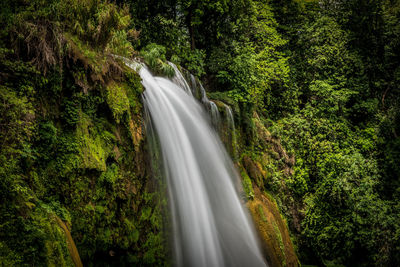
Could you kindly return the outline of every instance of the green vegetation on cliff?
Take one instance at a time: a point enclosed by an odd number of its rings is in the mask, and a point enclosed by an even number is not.
[[[167,264],[165,241],[162,231],[166,201],[157,188],[158,182],[154,181],[146,167],[149,163],[144,152],[146,144],[142,131],[142,109],[140,101],[142,89],[139,76],[115,58],[114,54],[129,56],[134,52],[132,45],[134,31],[130,27],[131,20],[128,9],[111,3],[99,1],[7,1],[2,4],[1,43],[0,138],[1,142],[0,155],[0,240],[1,244],[0,261],[2,266],[35,265],[72,266],[76,257],[68,247],[70,243],[68,236],[70,231],[84,265],[112,264],[119,265],[148,264]]]
[[[190,0],[146,1],[124,0],[49,0],[3,0],[0,12],[0,262],[4,266],[44,265],[71,266],[80,257],[84,265],[169,265],[170,257],[164,230],[166,200],[160,192],[164,190],[163,182],[152,177],[146,139],[143,134],[141,94],[143,90],[138,74],[125,67],[118,56],[139,57],[157,74],[172,76],[175,71],[164,61],[169,60],[195,74],[202,82],[223,113],[225,103],[233,108],[236,130],[223,125],[221,135],[235,159],[243,179],[244,191],[261,235],[272,241],[265,246],[278,252],[269,259],[276,265],[297,265],[296,255],[292,254],[294,244],[300,263],[324,266],[396,266],[400,264],[400,90],[400,2],[396,0],[371,1],[359,0],[226,0],[204,1]],[[74,254],[68,231],[76,245],[79,256]],[[293,245],[286,230],[286,220]],[[277,206],[284,219],[277,215]]]

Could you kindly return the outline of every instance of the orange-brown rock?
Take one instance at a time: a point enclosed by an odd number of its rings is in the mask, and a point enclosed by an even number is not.
[[[263,194],[258,188],[254,188],[255,194],[254,200],[250,200],[247,204],[251,212],[257,230],[261,239],[261,244],[269,265],[273,267],[294,266],[299,266],[299,262],[296,255],[292,241],[291,241],[287,225],[280,213],[276,203],[271,197],[266,194]]]

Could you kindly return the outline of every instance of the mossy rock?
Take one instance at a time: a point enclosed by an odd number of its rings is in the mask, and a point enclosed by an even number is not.
[[[60,228],[64,231],[66,241],[69,253],[70,256],[72,261],[76,267],[82,267],[83,265],[81,261],[79,253],[77,249],[74,241],[71,235],[70,231],[65,223],[58,217],[54,215],[54,219],[57,223]]]
[[[79,154],[81,162],[79,167],[83,169],[95,169],[101,171],[106,171],[106,161],[107,157],[111,154],[114,146],[115,136],[111,133],[105,130],[103,126],[99,123],[95,124],[87,115],[81,112],[79,121],[77,127],[76,131],[76,135],[78,140]]]
[[[292,241],[291,241],[287,225],[283,219],[274,200],[269,196],[260,192],[259,188],[255,188],[255,196],[254,200],[250,200],[247,204],[252,216],[260,236],[263,250],[270,266],[274,267],[293,266],[299,266],[299,262],[296,255]]]
[[[251,179],[260,187],[264,187],[264,177],[267,177],[267,173],[264,169],[260,162],[252,160],[248,155],[244,155],[243,158],[243,165],[247,171]]]
[[[113,116],[117,123],[121,123],[120,122],[124,114],[125,113],[129,111],[130,105],[129,99],[127,93],[127,89],[125,85],[126,84],[118,84],[114,82],[107,86],[107,88],[106,101],[112,112]]]

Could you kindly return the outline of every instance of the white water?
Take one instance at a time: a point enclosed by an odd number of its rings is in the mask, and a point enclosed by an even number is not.
[[[235,129],[235,125],[232,110],[229,106],[225,104],[226,113],[227,119],[228,132],[230,135],[231,150],[233,158],[236,159],[237,157],[236,153],[237,151],[237,143]]]
[[[176,266],[266,266],[259,248],[256,236],[246,208],[239,198],[237,191],[239,178],[228,155],[214,130],[211,126],[209,118],[202,105],[193,97],[194,89],[190,87],[176,67],[177,74],[172,80],[153,76],[146,67],[142,67],[139,71],[145,90],[143,97],[146,110],[150,116],[152,128],[157,134],[159,141],[167,183],[173,228],[174,260]],[[206,96],[202,95],[203,102]]]

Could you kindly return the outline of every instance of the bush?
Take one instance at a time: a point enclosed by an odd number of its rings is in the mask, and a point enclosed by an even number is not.
[[[163,46],[152,43],[152,44],[147,45],[140,53],[140,54],[143,58],[145,62],[153,72],[158,75],[164,75],[168,77],[172,77],[175,75],[175,71],[172,66],[165,62],[166,61],[166,57],[165,56],[166,50]]]

